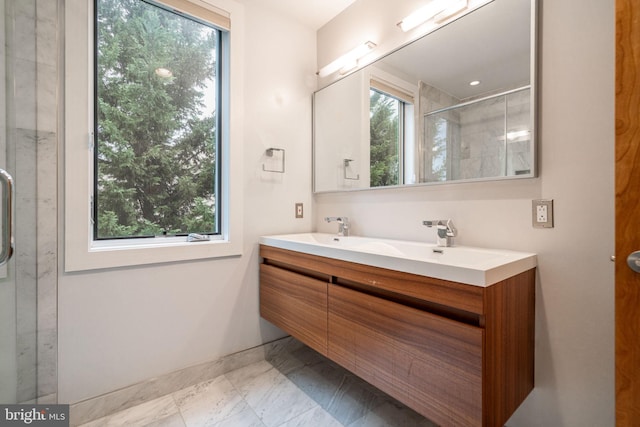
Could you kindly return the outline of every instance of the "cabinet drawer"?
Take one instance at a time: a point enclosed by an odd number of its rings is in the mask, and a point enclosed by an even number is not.
[[[364,379],[442,426],[482,426],[482,351],[484,331],[480,328],[455,321],[336,285],[330,284],[328,292],[329,296],[328,333],[329,338],[328,356]]]
[[[322,354],[326,356],[327,352],[327,282],[322,281],[289,271],[268,265],[260,264],[260,312],[261,316]]]

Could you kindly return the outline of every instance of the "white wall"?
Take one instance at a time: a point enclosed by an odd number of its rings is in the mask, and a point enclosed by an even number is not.
[[[363,78],[356,78],[342,80],[328,87],[323,91],[316,94],[314,115],[315,141],[314,155],[319,164],[326,166],[319,170],[315,170],[314,184],[317,191],[328,191],[340,189],[358,188],[369,185],[369,155],[368,144],[364,145],[362,140],[364,117],[368,120],[369,106],[364,104],[364,100],[369,100],[367,81],[367,92],[363,93],[364,89]],[[345,173],[344,159],[349,159],[353,161]],[[350,179],[357,175],[359,179]],[[367,150],[362,152],[363,147]]]
[[[435,232],[422,226],[421,220],[427,218],[452,218],[459,231],[458,244],[532,251],[538,254],[536,309],[536,387],[509,422],[509,426],[614,426],[614,269],[609,257],[613,254],[614,238],[614,6],[612,2],[585,2],[577,0],[542,0],[540,4],[540,176],[536,179],[470,184],[460,184],[316,195],[314,204],[317,231],[333,232],[335,227],[317,219],[332,215],[349,216],[354,234],[435,242]],[[415,0],[360,0],[318,32],[318,65],[341,53],[341,47],[358,44],[366,33],[383,34],[404,16]],[[534,229],[531,225],[531,199],[552,198],[555,202],[555,229]]]
[[[316,88],[315,32],[268,10],[258,1],[245,0],[245,54],[243,70],[232,70],[232,78],[244,78],[244,252],[242,257],[108,270],[59,275],[59,402],[71,403],[95,396],[150,378],[251,347],[281,337],[283,333],[258,317],[258,265],[257,238],[264,234],[307,231],[311,229],[311,94]],[[283,148],[287,151],[286,175],[262,172],[265,150],[270,147]],[[295,202],[304,202],[305,219],[294,219]]]

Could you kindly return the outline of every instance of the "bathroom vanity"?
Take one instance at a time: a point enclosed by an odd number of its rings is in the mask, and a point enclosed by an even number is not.
[[[534,349],[535,255],[508,251],[492,251],[470,248],[440,248],[427,244],[352,237],[343,238],[314,233],[261,238],[260,293],[261,316],[314,349],[441,426],[502,426],[534,387]]]

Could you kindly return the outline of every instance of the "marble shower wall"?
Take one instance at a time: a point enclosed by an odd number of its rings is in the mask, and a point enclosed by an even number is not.
[[[16,279],[17,328],[18,402],[34,401],[47,402],[56,401],[57,383],[57,182],[59,67],[60,44],[58,15],[62,0],[2,0],[5,11],[6,113],[6,150],[7,168],[13,173],[15,182],[15,255],[9,266],[9,276]]]
[[[530,89],[520,90],[506,95],[479,101],[479,102],[428,116],[424,114],[471,100],[460,100],[432,86],[420,82],[420,98],[419,125],[424,131],[420,136],[420,160],[421,182],[437,181],[447,179],[457,180],[511,176],[530,173],[532,168],[530,128]]]
[[[446,93],[435,87],[419,81],[419,107],[416,112],[417,116],[418,130],[418,160],[419,182],[429,182],[441,180],[438,176],[439,174],[434,169],[434,157],[438,154],[434,152],[431,141],[428,141],[425,134],[429,134],[429,127],[426,122],[425,115],[429,112],[437,110],[457,104],[462,101]],[[444,114],[445,118],[454,123],[460,123],[459,115],[455,109]],[[451,168],[450,159],[446,166],[449,170]],[[446,152],[440,154],[446,155]]]
[[[460,140],[454,142],[454,146],[462,147],[460,156],[455,158],[454,163],[459,169],[453,174],[456,179],[488,178],[506,175],[510,176],[530,173],[532,166],[530,143],[530,106],[530,90],[526,89],[503,96],[487,100],[459,109],[460,121]],[[512,136],[516,133],[525,133],[521,136]]]

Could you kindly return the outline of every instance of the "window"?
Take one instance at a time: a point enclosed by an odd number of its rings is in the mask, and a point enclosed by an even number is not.
[[[402,101],[375,89],[370,89],[370,187],[398,185],[400,176],[400,153],[402,144],[403,118],[404,109]]]
[[[182,235],[192,233],[220,235],[219,218],[220,214],[219,135],[222,129],[221,110],[218,94],[226,76],[221,74],[222,64],[221,31],[212,25],[165,8],[149,0],[95,0],[95,42],[94,157],[94,240]]]
[[[426,177],[425,182],[429,182],[446,181],[452,179],[451,175],[452,157],[452,141],[454,138],[454,132],[458,133],[459,128],[452,119],[451,115],[442,117],[436,116],[431,117],[427,115],[425,122],[425,129],[424,133],[426,141],[432,142],[424,151],[425,157],[425,171]]]
[[[65,102],[64,187],[65,271],[70,271],[240,255],[242,251],[242,149],[243,133],[240,119],[243,107],[241,78],[230,79],[231,70],[242,70],[244,8],[234,0],[73,0],[67,0],[65,7]],[[211,240],[197,243],[187,241],[187,233],[208,234]],[[231,38],[231,16],[233,16],[234,34]]]
[[[396,79],[395,84],[383,78],[370,76],[369,85],[369,119],[370,159],[370,187],[399,185],[407,182],[405,175],[409,172],[413,173],[410,166],[408,169],[402,159],[411,152],[410,147],[413,143],[414,135],[413,125],[414,121],[414,95],[409,88],[401,87]]]

